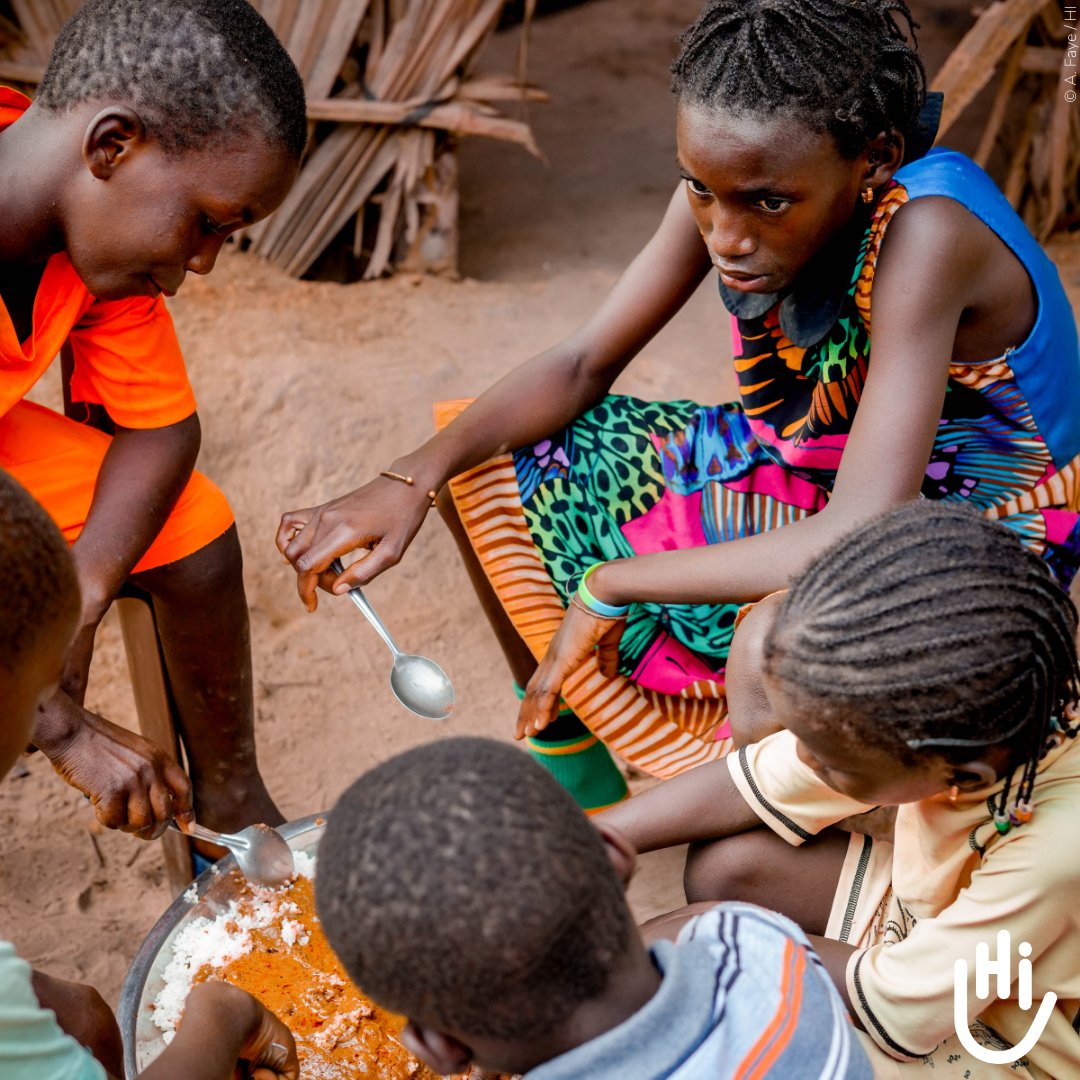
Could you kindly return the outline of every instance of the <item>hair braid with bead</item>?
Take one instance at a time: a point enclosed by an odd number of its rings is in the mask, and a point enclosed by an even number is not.
[[[672,65],[672,89],[683,101],[754,113],[790,113],[806,121],[814,131],[832,133],[843,156],[854,159],[879,133],[897,131],[906,136],[915,129],[926,91],[925,69],[913,42],[917,25],[903,0],[710,0],[699,18],[680,38],[681,51]]]
[[[1019,801],[1029,803],[1038,761],[1051,741],[1076,733],[1070,722],[1080,683],[1076,649],[1077,610],[1040,558],[1023,546],[1013,532],[967,510],[936,501],[918,501],[894,510],[850,535],[812,563],[790,589],[764,642],[765,670],[824,719],[910,764],[922,753],[936,753],[957,764],[976,757],[994,745],[1010,749],[1008,776],[998,810],[1003,815],[1014,772],[1020,771]]]

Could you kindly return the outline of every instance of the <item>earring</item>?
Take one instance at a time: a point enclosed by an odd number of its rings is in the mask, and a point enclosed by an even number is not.
[[[953,785],[948,789],[947,798],[951,804],[955,804],[959,795],[959,789],[957,785]]]
[[[874,190],[871,186],[867,186],[861,194],[861,199],[863,203],[868,204],[872,203],[874,200]]]

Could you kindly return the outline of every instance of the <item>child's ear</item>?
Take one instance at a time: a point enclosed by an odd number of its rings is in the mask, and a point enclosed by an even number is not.
[[[121,163],[146,141],[145,126],[140,116],[135,110],[125,106],[113,105],[98,112],[89,123],[84,134],[82,153],[84,160],[96,179],[107,180]]]
[[[630,841],[619,829],[603,821],[594,821],[595,826],[600,834],[611,862],[620,880],[626,888],[636,868],[637,853]]]
[[[410,1019],[401,1033],[401,1041],[406,1048],[441,1076],[445,1076],[468,1072],[472,1062],[472,1051],[452,1036],[438,1030],[416,1022]]]
[[[986,760],[976,759],[953,767],[950,785],[964,791],[974,790],[995,784],[998,778],[998,770]]]
[[[868,163],[863,184],[876,188],[890,181],[903,162],[905,149],[905,141],[903,135],[894,130],[880,132],[870,143],[866,151]]]

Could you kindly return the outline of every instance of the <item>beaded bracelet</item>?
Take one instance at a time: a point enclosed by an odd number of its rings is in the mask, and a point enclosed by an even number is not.
[[[630,610],[630,605],[612,605],[604,602],[595,597],[588,588],[586,579],[603,563],[595,563],[586,569],[582,576],[575,596],[590,613],[604,618],[617,619],[624,618]]]

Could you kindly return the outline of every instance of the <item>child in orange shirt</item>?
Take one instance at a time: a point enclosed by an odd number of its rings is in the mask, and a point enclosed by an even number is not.
[[[0,466],[18,478],[47,509],[71,544],[83,603],[57,692],[41,712],[33,739],[65,779],[91,797],[102,823],[147,835],[192,811],[219,831],[282,820],[259,775],[255,756],[249,631],[239,544],[229,505],[214,484],[193,469],[200,445],[200,422],[164,298],[176,292],[188,272],[209,273],[228,234],[267,215],[282,201],[296,175],[307,132],[302,81],[268,25],[245,0],[91,0],[64,26],[34,102],[0,87]],[[82,707],[96,627],[123,584],[130,580],[151,594],[192,781],[162,750]],[[73,363],[64,388],[80,419],[104,420],[109,435],[22,399],[63,347]]]
[[[75,567],[61,535],[43,511],[14,480],[0,472],[0,780],[5,775],[32,734],[37,707],[52,697],[81,611]],[[92,988],[31,971],[8,942],[0,939],[0,1074],[7,1080],[38,1080],[63,1077],[67,1080],[98,1080],[122,1075],[122,1048],[116,1023],[109,1008]],[[205,1080],[230,1080],[239,1059],[261,1071],[254,1074],[265,1080],[297,1080],[299,1069],[293,1040],[281,1021],[248,994],[224,983],[207,983],[192,991],[178,1035],[159,1060],[141,1074],[146,1079],[196,1075]]]

